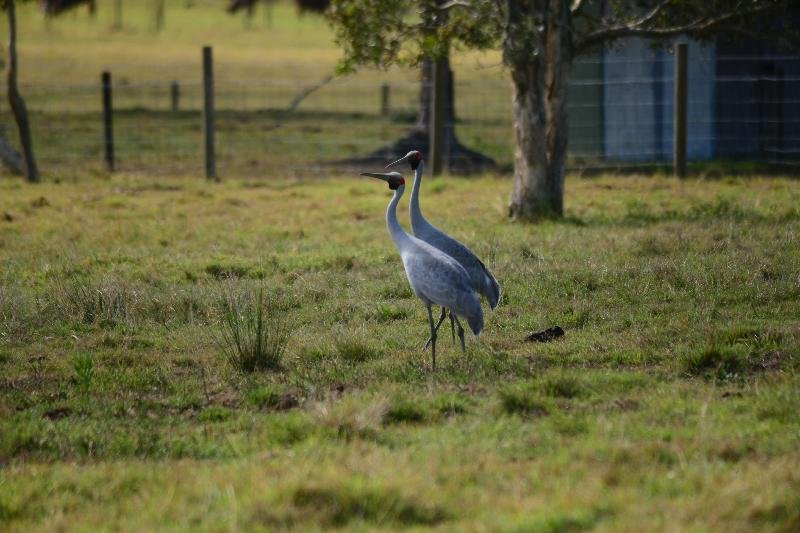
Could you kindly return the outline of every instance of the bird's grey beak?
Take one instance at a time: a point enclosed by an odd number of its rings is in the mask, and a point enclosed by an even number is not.
[[[364,172],[359,175],[366,176],[381,179],[388,182],[392,173],[382,173]]]
[[[388,164],[387,164],[385,168],[389,168],[393,166],[403,162],[407,160],[409,156],[408,153],[407,155],[395,161]]]

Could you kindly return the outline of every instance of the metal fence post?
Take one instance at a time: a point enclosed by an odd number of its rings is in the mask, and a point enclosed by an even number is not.
[[[204,136],[205,166],[207,179],[217,180],[215,160],[215,120],[214,97],[213,61],[212,48],[209,46],[205,46],[202,51],[203,63],[204,110],[203,116],[204,126]]]
[[[170,86],[171,106],[171,110],[176,113],[179,109],[180,95],[180,87],[178,81],[173,81]]]
[[[432,175],[439,175],[442,173],[444,149],[444,110],[443,106],[445,97],[446,73],[446,64],[442,59],[437,59],[433,61],[432,70],[431,101],[432,105],[429,132],[429,137],[432,167]]]
[[[115,169],[114,145],[113,132],[113,114],[111,73],[107,71],[103,71],[101,76],[102,88],[102,101],[104,129],[104,136],[105,158],[108,170],[112,173]]]
[[[688,47],[687,43],[677,43],[676,48],[676,54],[674,84],[674,134],[673,173],[679,177],[685,177],[687,172],[687,129],[688,85],[687,81]]]
[[[390,112],[390,87],[388,83],[384,82],[381,86],[381,116],[388,116]]]

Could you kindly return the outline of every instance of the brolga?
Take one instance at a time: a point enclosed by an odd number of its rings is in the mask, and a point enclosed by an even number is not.
[[[360,174],[386,181],[390,189],[395,191],[386,211],[386,221],[389,232],[400,254],[406,275],[413,292],[426,306],[431,331],[430,342],[432,349],[432,369],[436,368],[436,345],[437,329],[434,325],[432,309],[434,305],[449,309],[457,323],[459,317],[465,318],[474,335],[479,335],[483,328],[483,314],[478,295],[473,289],[468,273],[456,260],[429,244],[407,233],[400,225],[397,218],[397,206],[405,190],[405,180],[398,172],[380,173],[366,173]]]
[[[483,263],[468,247],[431,224],[423,215],[421,211],[419,197],[424,165],[422,153],[415,150],[409,152],[403,157],[389,164],[387,168],[407,161],[415,174],[409,206],[411,224],[414,235],[419,239],[442,251],[462,265],[468,274],[472,288],[479,294],[486,298],[492,310],[498,305],[501,291],[499,284],[496,279]],[[439,320],[436,326],[437,331],[445,317],[446,309],[443,305]],[[459,323],[459,337],[462,343],[462,350],[464,341],[463,330]],[[451,333],[453,326],[453,319],[451,311]]]

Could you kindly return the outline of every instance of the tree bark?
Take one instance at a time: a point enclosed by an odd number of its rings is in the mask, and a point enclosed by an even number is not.
[[[7,169],[14,175],[23,175],[25,172],[25,166],[22,157],[5,138],[0,132],[0,160]]]
[[[510,68],[512,81],[512,108],[515,136],[514,179],[509,214],[512,218],[530,219],[545,216],[561,216],[563,212],[564,177],[566,162],[567,136],[567,116],[566,99],[567,77],[572,58],[569,33],[570,15],[568,0],[549,0],[545,16],[546,24],[534,43],[529,33],[523,33],[523,21],[536,17],[531,3],[509,0],[506,30],[504,37],[504,60]]]
[[[29,182],[39,182],[40,178],[33,150],[31,133],[27,110],[24,100],[19,92],[18,85],[18,63],[16,45],[16,17],[14,0],[7,0],[6,4],[9,23],[9,64],[7,78],[9,103],[16,121],[25,164],[26,175]]]

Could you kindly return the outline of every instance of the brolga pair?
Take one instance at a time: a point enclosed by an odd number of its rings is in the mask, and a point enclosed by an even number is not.
[[[479,299],[480,295],[485,296],[492,310],[497,306],[500,296],[500,286],[492,274],[472,251],[466,246],[429,223],[421,213],[419,198],[424,164],[421,152],[412,150],[402,158],[389,164],[387,168],[407,161],[415,175],[409,207],[413,236],[403,230],[397,219],[397,205],[405,190],[405,180],[399,172],[374,173],[368,172],[362,175],[384,180],[395,193],[388,206],[386,216],[388,230],[400,254],[409,283],[416,296],[421,299],[427,309],[431,335],[425,347],[432,346],[432,369],[436,367],[436,342],[438,330],[449,309],[452,326],[457,325],[462,351],[465,352],[464,330],[458,318],[464,318],[475,335],[479,335],[483,328],[483,313]],[[434,324],[432,309],[434,305],[442,307],[438,323]]]

